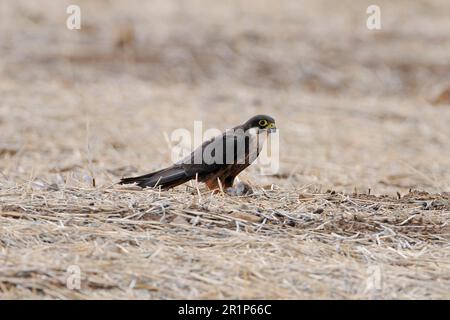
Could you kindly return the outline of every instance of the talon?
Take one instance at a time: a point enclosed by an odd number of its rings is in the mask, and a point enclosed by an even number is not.
[[[230,195],[235,196],[239,196],[251,194],[253,193],[253,191],[252,187],[248,184],[244,182],[238,182],[234,188],[227,188],[226,192]]]

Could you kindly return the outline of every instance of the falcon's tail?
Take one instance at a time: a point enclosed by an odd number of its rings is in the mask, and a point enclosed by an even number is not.
[[[128,184],[135,183],[143,188],[148,187],[160,187],[164,189],[168,189],[179,185],[188,181],[192,178],[188,176],[183,168],[174,166],[144,175],[136,177],[125,178],[121,179],[120,184]]]

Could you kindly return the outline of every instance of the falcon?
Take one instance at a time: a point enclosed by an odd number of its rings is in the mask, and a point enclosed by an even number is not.
[[[135,183],[142,188],[146,187],[168,189],[175,187],[193,179],[205,183],[210,190],[216,190],[220,189],[225,190],[232,187],[235,178],[238,174],[249,166],[258,156],[262,148],[264,141],[268,134],[276,131],[275,121],[272,117],[265,115],[258,115],[251,118],[243,124],[227,130],[223,134],[206,141],[185,158],[171,166],[155,172],[140,176],[121,179],[120,184],[130,184]]]

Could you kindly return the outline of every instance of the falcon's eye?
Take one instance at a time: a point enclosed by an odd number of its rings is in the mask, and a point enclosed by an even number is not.
[[[263,119],[261,120],[259,120],[258,124],[262,127],[263,127],[267,126],[268,122],[267,120]]]

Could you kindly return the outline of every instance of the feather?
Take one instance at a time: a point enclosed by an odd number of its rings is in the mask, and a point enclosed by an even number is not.
[[[161,187],[164,189],[171,188],[186,182],[190,180],[191,178],[182,167],[173,166],[168,168],[144,175],[136,177],[126,178],[121,179],[120,184],[130,184],[135,183],[143,188],[148,187]]]

